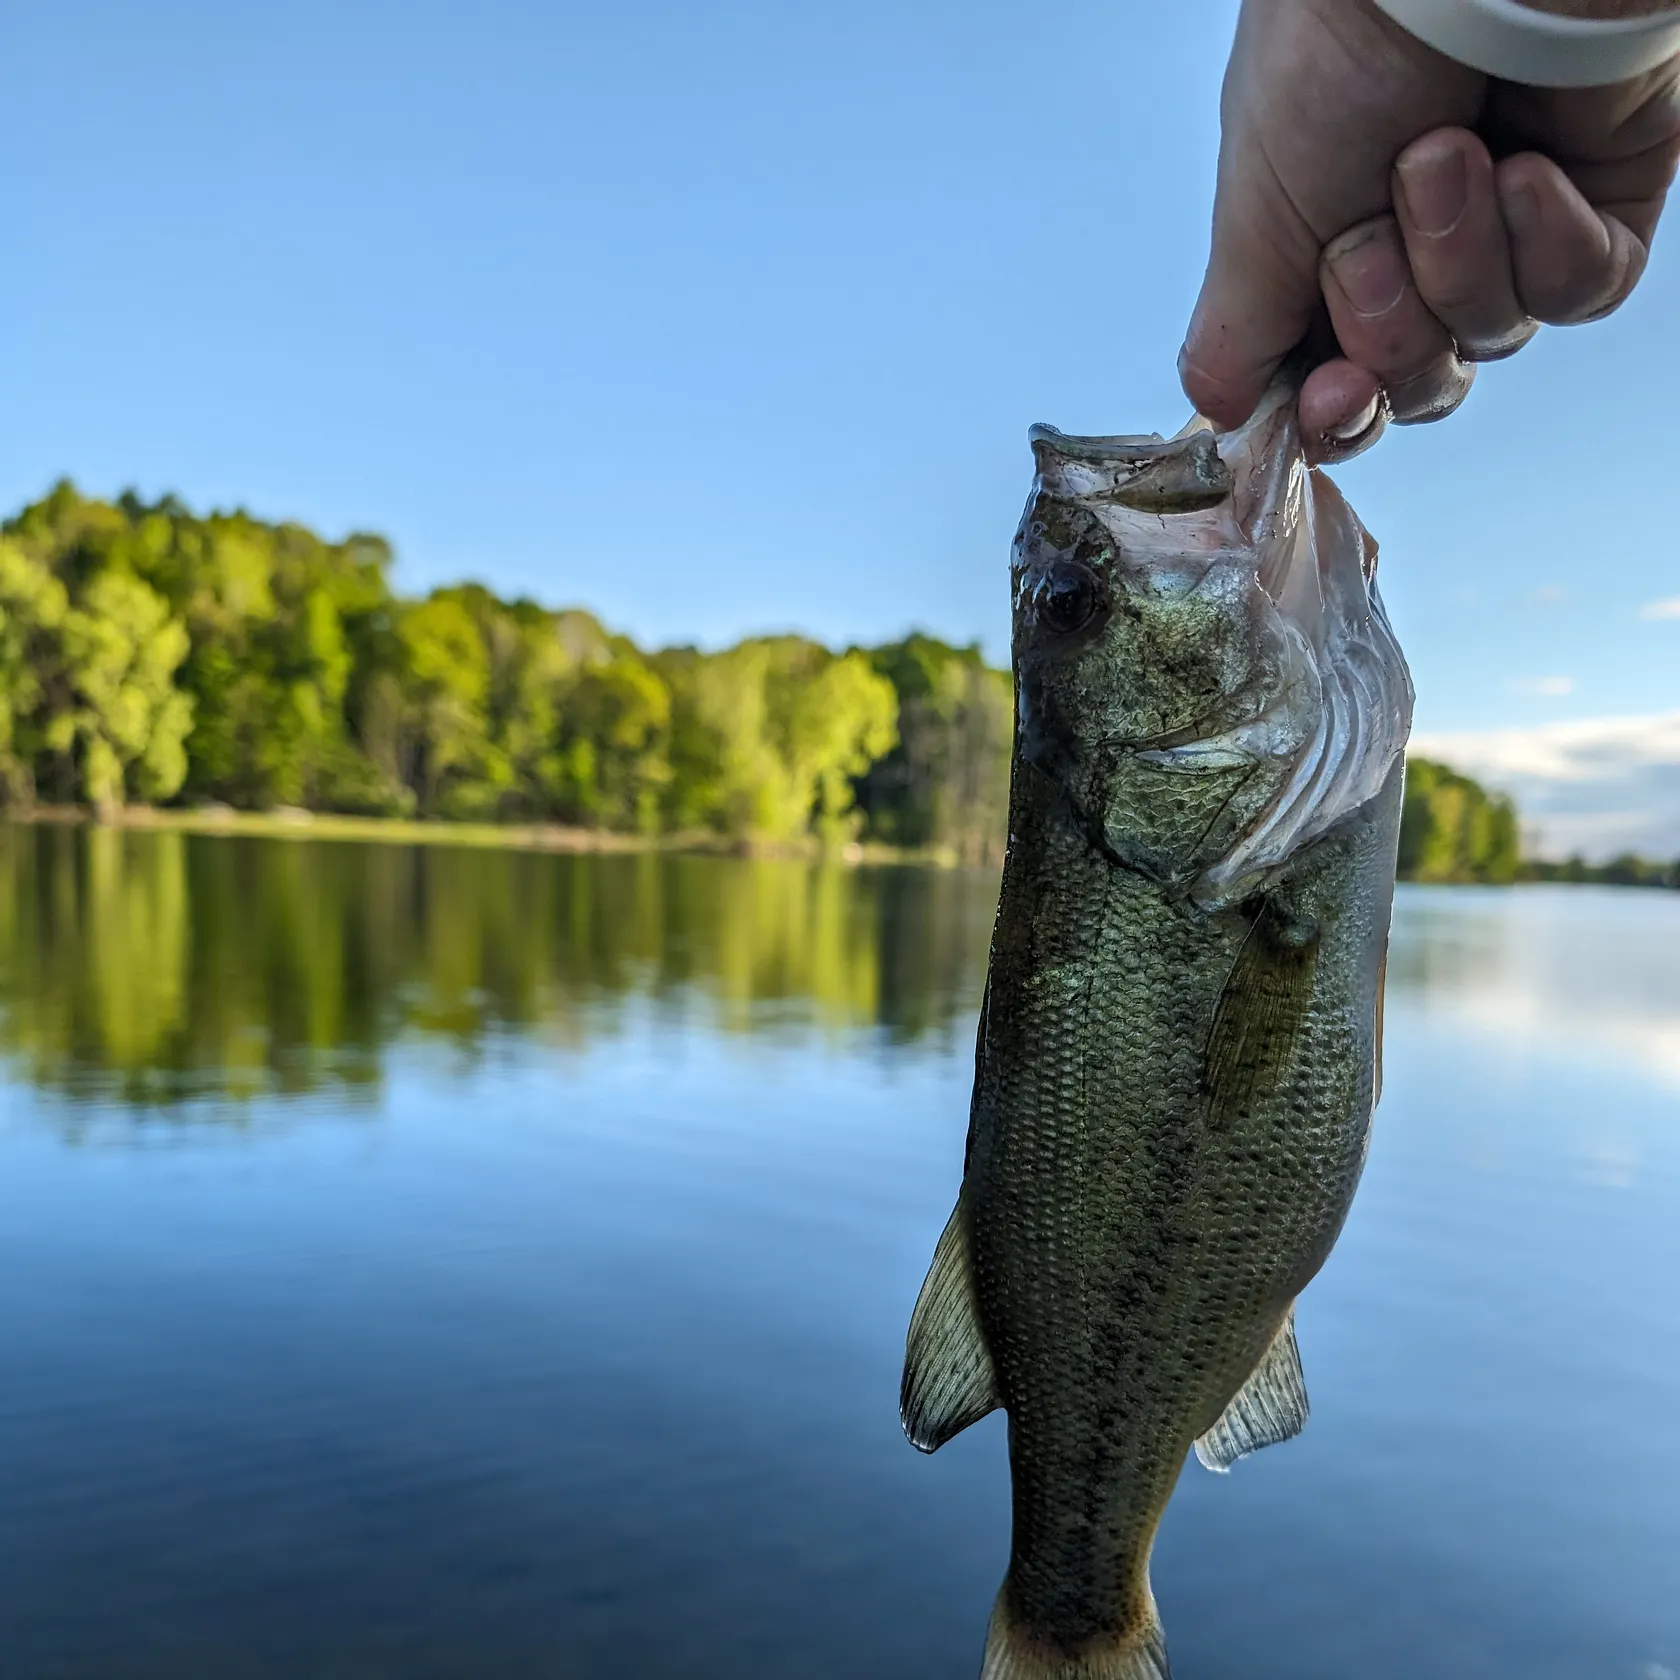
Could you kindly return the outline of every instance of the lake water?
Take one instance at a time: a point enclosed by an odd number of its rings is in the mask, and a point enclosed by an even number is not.
[[[924,1460],[899,1437],[895,1404],[904,1322],[957,1183],[994,881],[984,875],[649,857],[585,858],[18,828],[0,834],[0,1674],[9,1679],[600,1676],[641,1680],[970,1680],[1006,1553],[1008,1487],[998,1418]],[[1216,1478],[1190,1467],[1165,1525],[1154,1572],[1180,1680],[1674,1680],[1680,1657],[1680,894],[1527,889],[1401,892],[1390,972],[1385,1093],[1368,1174],[1344,1240],[1302,1304],[1299,1332],[1315,1409],[1307,1435]]]

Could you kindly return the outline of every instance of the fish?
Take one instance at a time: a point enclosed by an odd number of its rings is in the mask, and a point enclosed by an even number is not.
[[[1176,437],[1075,437],[1034,426],[1035,482],[1012,550],[1012,664],[1016,700],[1007,846],[983,998],[961,1187],[910,1319],[900,1401],[909,1441],[929,1453],[999,1407],[1006,1413],[1013,1510],[1010,1561],[987,1631],[982,1680],[1167,1680],[1171,1670],[1148,1571],[1157,1528],[1191,1452],[1215,1471],[1300,1433],[1310,1409],[1294,1326],[1297,1299],[1338,1241],[1361,1175],[1381,1079],[1380,1016],[1413,685],[1376,587],[1377,546],[1331,480],[1305,462],[1292,384],[1280,380],[1245,426],[1221,435],[1199,418]]]

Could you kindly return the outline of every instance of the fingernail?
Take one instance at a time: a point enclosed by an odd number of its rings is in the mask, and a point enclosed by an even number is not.
[[[1382,316],[1395,306],[1404,294],[1410,281],[1409,269],[1391,219],[1346,238],[1346,243],[1332,246],[1326,255],[1327,266],[1351,307],[1362,316]]]
[[[1498,192],[1502,214],[1508,230],[1514,236],[1521,239],[1530,239],[1540,234],[1542,213],[1539,198],[1532,186],[1520,181],[1499,183]]]
[[[1325,435],[1333,444],[1344,445],[1356,441],[1369,431],[1376,422],[1382,410],[1382,398],[1379,392],[1371,398],[1367,405],[1352,417],[1336,427],[1328,428]]]
[[[1468,174],[1464,154],[1456,145],[1443,151],[1405,156],[1397,165],[1396,174],[1409,218],[1418,231],[1428,236],[1438,237],[1449,233],[1458,225],[1468,207]]]
[[[1399,427],[1437,422],[1454,412],[1467,397],[1475,378],[1475,368],[1450,357],[1447,364],[1394,387],[1389,392],[1393,423]]]

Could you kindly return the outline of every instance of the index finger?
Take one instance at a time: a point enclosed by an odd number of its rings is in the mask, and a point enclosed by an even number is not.
[[[1238,160],[1222,159],[1214,212],[1210,260],[1178,363],[1183,388],[1197,410],[1223,429],[1238,426],[1251,415],[1282,360],[1305,336],[1319,304],[1318,241],[1298,218],[1279,208],[1288,202],[1275,179],[1250,153]]]

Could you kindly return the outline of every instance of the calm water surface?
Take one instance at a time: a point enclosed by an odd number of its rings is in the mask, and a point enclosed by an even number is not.
[[[993,882],[984,876],[677,859],[580,859],[346,845],[0,829],[0,1671],[5,1678],[638,1676],[638,1680],[969,1680],[1008,1544],[1002,1425],[990,1419],[929,1461],[903,1444],[894,1414],[903,1325],[957,1182]],[[1302,1305],[1300,1335],[1316,1412],[1306,1436],[1215,1479],[1191,1466],[1164,1528],[1155,1574],[1181,1680],[1674,1680],[1680,1647],[1680,895],[1539,890],[1401,893],[1390,977],[1386,1092],[1368,1174],[1345,1239]]]

